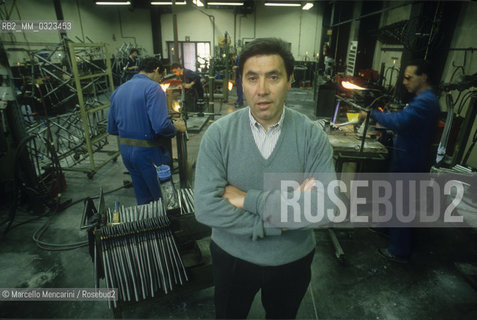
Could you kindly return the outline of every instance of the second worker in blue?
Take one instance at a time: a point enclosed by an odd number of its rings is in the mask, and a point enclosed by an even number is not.
[[[139,66],[139,73],[135,75],[128,81],[115,90],[111,97],[111,104],[109,112],[107,129],[109,134],[119,136],[121,156],[124,164],[131,176],[138,205],[145,204],[158,199],[161,195],[159,184],[156,177],[156,170],[153,165],[170,164],[170,154],[166,147],[165,139],[169,139],[175,136],[178,131],[184,132],[186,128],[184,121],[172,122],[168,117],[166,97],[159,84],[162,72],[162,64],[158,59],[151,57],[142,60]]]

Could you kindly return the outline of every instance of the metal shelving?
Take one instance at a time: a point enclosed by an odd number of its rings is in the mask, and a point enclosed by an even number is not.
[[[89,167],[68,167],[63,170],[86,172],[90,178],[102,167],[112,160],[116,160],[119,155],[119,143],[116,151],[103,151],[103,146],[108,143],[107,139],[108,135],[106,128],[107,119],[105,111],[110,105],[110,103],[101,103],[97,95],[108,91],[112,92],[114,88],[109,51],[105,44],[95,44],[75,43],[69,42],[68,46],[71,59],[71,66],[75,84],[78,100],[79,111],[82,122],[84,134],[84,141],[89,161]],[[101,160],[95,159],[95,153],[108,153],[106,158]],[[88,70],[78,68],[80,64],[89,66]],[[105,65],[98,65],[98,61],[102,61]]]

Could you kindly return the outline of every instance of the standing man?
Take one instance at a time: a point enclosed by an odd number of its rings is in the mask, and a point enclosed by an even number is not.
[[[183,80],[185,89],[191,89],[194,100],[194,111],[200,112],[204,110],[199,110],[197,102],[199,99],[202,100],[204,99],[204,92],[203,87],[201,81],[200,75],[199,75],[191,70],[183,68],[180,64],[175,63],[171,65],[171,70],[179,79]]]
[[[185,132],[185,123],[179,120],[173,124],[168,118],[166,97],[159,84],[161,77],[161,62],[155,58],[147,58],[141,61],[138,74],[115,90],[111,97],[111,103],[107,127],[109,134],[119,135],[120,149],[124,164],[131,175],[138,205],[148,203],[154,200],[158,200],[161,195],[155,169],[152,162],[157,165],[170,163],[170,155],[164,144],[164,139],[171,138],[176,135],[177,131]]]
[[[130,51],[127,62],[123,69],[124,78],[123,76],[124,81],[127,81],[131,79],[136,72],[137,74],[138,64],[137,57],[139,54],[138,50],[134,48],[133,47]]]
[[[286,42],[275,38],[255,39],[245,46],[240,56],[239,71],[242,77],[243,90],[250,108],[241,109],[213,123],[206,132],[201,142],[196,168],[195,191],[195,213],[198,221],[212,228],[211,245],[215,291],[216,318],[246,318],[255,295],[260,290],[267,318],[295,318],[311,278],[311,263],[314,255],[315,239],[313,229],[273,227],[266,222],[280,217],[280,210],[270,210],[268,204],[280,204],[280,193],[264,191],[264,179],[266,173],[302,173],[307,176],[325,172],[334,176],[334,167],[332,161],[332,151],[326,135],[305,116],[284,106],[285,100],[292,83],[294,60]],[[306,190],[302,185],[297,191],[301,200]]]
[[[420,173],[429,172],[431,145],[437,129],[438,116],[440,111],[439,102],[432,89],[432,70],[429,64],[422,60],[414,60],[409,63],[405,70],[403,83],[408,92],[416,95],[402,111],[396,112],[384,112],[373,109],[370,116],[379,123],[395,132],[390,172],[399,173]],[[401,263],[407,262],[411,252],[411,228],[389,228],[384,231],[389,234],[390,246],[386,249],[379,249],[379,253],[390,261]],[[361,121],[366,117],[366,113],[362,112],[360,116]]]

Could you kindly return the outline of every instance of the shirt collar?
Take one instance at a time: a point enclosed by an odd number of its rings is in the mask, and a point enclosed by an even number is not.
[[[269,126],[269,130],[272,129],[279,128],[282,126],[284,118],[286,107],[287,106],[284,106],[282,114],[279,120],[276,124]],[[256,120],[251,113],[250,108],[249,109],[249,116],[250,124],[252,127],[259,128],[263,128],[263,126],[257,121]]]

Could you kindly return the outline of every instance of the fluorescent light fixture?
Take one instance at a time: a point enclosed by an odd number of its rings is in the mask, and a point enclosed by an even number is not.
[[[96,5],[129,5],[132,3],[129,1],[116,1],[112,2],[102,1],[98,1],[97,0]]]
[[[214,6],[243,6],[244,2],[209,2],[206,4]]]
[[[172,5],[172,1],[167,1],[161,2],[157,1],[153,1],[152,3],[151,1],[151,5]],[[176,0],[175,5],[186,5],[186,1],[182,1],[182,2],[177,1]]]
[[[272,2],[267,2],[266,1],[265,6],[275,6],[292,7],[298,7],[302,5],[299,3],[290,3]]]
[[[309,2],[307,2],[302,8],[302,10],[307,10],[311,9],[314,5],[313,3]]]
[[[204,7],[204,5],[201,0],[193,0],[193,4],[194,4],[198,7]]]

